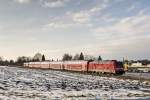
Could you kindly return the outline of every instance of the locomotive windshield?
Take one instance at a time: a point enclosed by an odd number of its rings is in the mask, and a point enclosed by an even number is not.
[[[123,63],[121,62],[117,62],[117,67],[119,68],[123,68]]]

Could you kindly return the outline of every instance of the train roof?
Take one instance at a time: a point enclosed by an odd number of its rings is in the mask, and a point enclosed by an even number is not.
[[[67,63],[85,63],[89,62],[98,63],[108,63],[119,62],[116,60],[106,60],[98,61],[94,61],[90,60],[92,61],[79,60],[76,60],[72,61],[45,61],[37,62],[33,62],[23,63],[26,64],[46,64],[50,63],[54,64]]]
[[[116,60],[104,60],[100,61],[92,61],[92,63],[110,63],[119,62]]]

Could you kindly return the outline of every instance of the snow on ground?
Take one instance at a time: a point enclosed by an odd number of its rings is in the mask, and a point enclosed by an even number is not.
[[[148,79],[150,79],[150,73],[136,73],[132,72],[128,72],[123,76],[129,76],[141,78]]]
[[[117,99],[138,99],[149,100],[150,98],[150,83],[145,81],[146,82],[141,82],[133,80],[120,80],[115,78],[86,75],[74,73],[56,71],[48,70],[42,70],[22,68],[8,67],[0,66],[0,100],[96,100]]]

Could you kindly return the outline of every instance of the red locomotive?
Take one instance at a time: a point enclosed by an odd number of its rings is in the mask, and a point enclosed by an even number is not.
[[[119,74],[123,74],[124,72],[124,70],[122,62],[117,62],[116,60],[112,60],[110,61],[94,61],[89,63],[87,70],[89,72],[96,72],[100,73],[98,72],[103,73],[110,73]]]
[[[123,66],[122,62],[119,62],[115,60],[110,60],[106,61],[67,61],[51,62],[34,62],[24,63],[25,68],[26,67],[39,68],[45,68],[50,69],[61,70],[72,71],[85,72],[89,72],[104,73],[120,74],[123,74],[125,72]]]

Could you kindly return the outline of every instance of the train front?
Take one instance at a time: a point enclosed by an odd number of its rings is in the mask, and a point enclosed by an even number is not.
[[[122,62],[116,61],[116,66],[115,70],[117,74],[124,74],[125,73],[124,69],[123,64]]]

